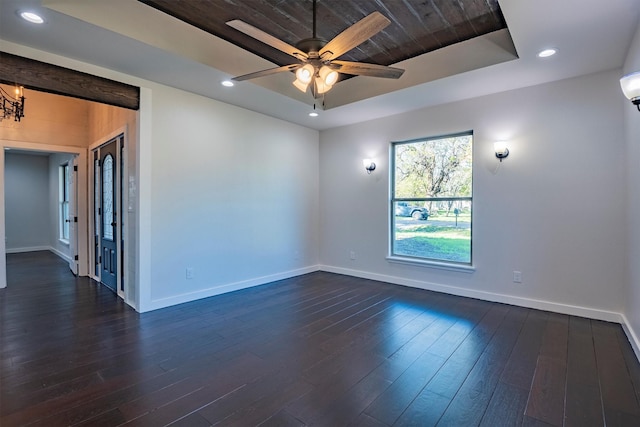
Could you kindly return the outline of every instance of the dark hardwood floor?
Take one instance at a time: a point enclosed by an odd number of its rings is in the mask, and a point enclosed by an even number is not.
[[[212,425],[261,426],[396,426],[640,426],[640,366],[620,325],[391,285],[378,282],[320,272],[139,315],[108,290],[85,278],[74,278],[65,263],[48,251],[7,256],[8,288],[0,290],[1,366],[0,424],[4,426],[208,426]]]

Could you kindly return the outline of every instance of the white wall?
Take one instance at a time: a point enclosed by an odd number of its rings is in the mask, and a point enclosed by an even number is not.
[[[138,311],[146,311],[223,292],[316,270],[318,262],[319,185],[318,180],[318,132],[236,107],[124,74],[9,42],[3,42],[3,49],[7,52],[116,80],[141,87],[141,108],[138,118],[135,153],[135,196],[137,271],[135,306]],[[194,279],[185,279],[185,267],[194,268]]]
[[[49,233],[49,161],[47,156],[20,154],[5,152],[5,202],[5,223],[7,252],[19,252],[33,250],[44,250],[50,246]]]
[[[623,131],[623,114],[618,81],[620,71],[616,70],[425,109],[366,123],[320,132],[320,150],[321,262],[327,270],[453,293],[614,320],[622,313],[626,277],[626,210],[625,147]],[[389,142],[458,132],[474,130],[474,184],[473,261],[476,271],[471,273],[389,263],[384,257],[388,254]],[[493,153],[493,141],[507,138],[511,154],[494,175],[498,162]],[[361,158],[377,158],[378,169],[369,176],[362,168]],[[512,283],[512,270],[522,271],[523,284]],[[349,260],[350,250],[356,251],[356,260]]]
[[[628,228],[629,249],[628,253],[629,275],[629,286],[626,294],[624,311],[627,321],[628,331],[638,357],[640,360],[640,229],[637,222],[640,211],[640,112],[625,98],[620,94],[624,106],[625,132],[627,147],[627,160],[626,165],[628,172]],[[632,43],[621,75],[633,72],[640,71],[640,26],[639,26]]]
[[[147,302],[143,294],[141,305],[143,311],[315,270],[318,261],[318,132],[199,96],[161,86],[154,85],[152,93],[152,145],[146,148],[151,151],[150,235],[151,293]],[[186,268],[193,268],[194,279],[186,279]],[[141,199],[145,184],[141,182]]]
[[[59,228],[60,220],[59,190],[60,186],[60,179],[59,166],[66,164],[72,165],[73,154],[50,154],[48,166],[49,168],[48,174],[49,184],[48,188],[49,192],[48,220],[49,226],[48,234],[49,244],[52,250],[62,257],[69,260],[72,255],[69,244],[61,242],[59,238],[60,234]]]

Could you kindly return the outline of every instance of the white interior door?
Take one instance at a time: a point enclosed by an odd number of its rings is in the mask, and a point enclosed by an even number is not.
[[[74,275],[78,275],[78,229],[77,214],[78,210],[77,206],[78,182],[77,175],[78,163],[77,156],[74,156],[72,161],[69,165],[68,180],[69,178],[69,214],[68,218],[69,222],[69,241],[70,255],[69,266]]]

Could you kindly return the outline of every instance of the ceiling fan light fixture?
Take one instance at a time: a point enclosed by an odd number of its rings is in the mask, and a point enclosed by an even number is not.
[[[314,68],[311,64],[307,64],[297,69],[296,74],[297,80],[306,85],[308,85],[311,81],[315,72]]]
[[[327,66],[322,66],[319,71],[319,75],[325,85],[332,86],[337,82],[338,78],[338,72],[332,69]]]
[[[326,85],[322,78],[318,77],[316,77],[315,82],[315,93],[318,94],[323,94],[329,91],[332,87],[332,85]]]
[[[302,82],[298,79],[297,79],[293,81],[293,85],[299,90],[304,93],[306,93],[309,83],[304,83]]]

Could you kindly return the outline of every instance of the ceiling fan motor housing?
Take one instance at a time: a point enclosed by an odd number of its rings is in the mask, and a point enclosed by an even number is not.
[[[309,58],[319,58],[319,52],[328,42],[327,40],[319,38],[309,38],[301,40],[297,43],[295,47],[300,50],[307,53],[309,56]]]

